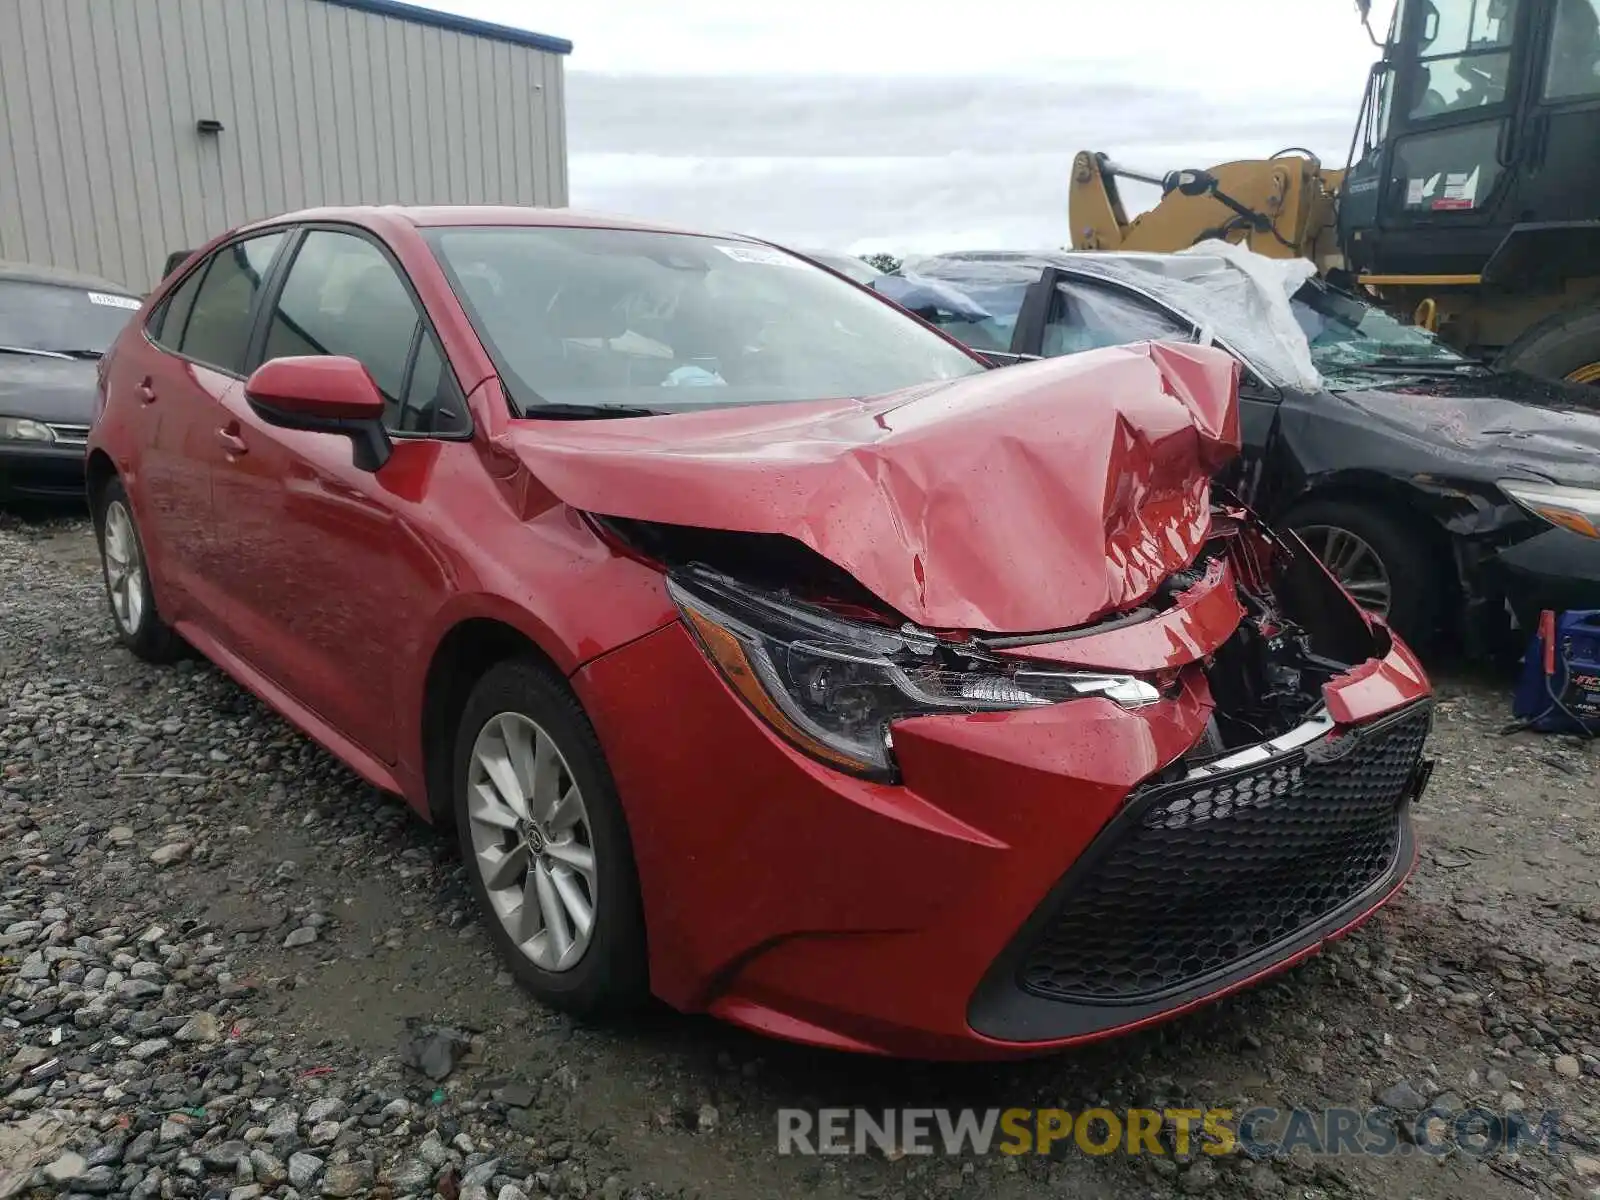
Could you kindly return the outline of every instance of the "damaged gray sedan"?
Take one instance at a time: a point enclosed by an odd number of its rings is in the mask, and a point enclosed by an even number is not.
[[[1242,363],[1241,412],[1245,449],[1229,480],[1272,523],[1298,532],[1357,600],[1419,646],[1450,636],[1477,654],[1519,645],[1542,609],[1600,608],[1600,390],[1490,369],[1311,274],[1309,262],[1274,260],[1213,241],[1179,254],[971,252],[914,259],[872,287],[972,347],[992,354],[1051,357],[1144,340],[1215,343]]]

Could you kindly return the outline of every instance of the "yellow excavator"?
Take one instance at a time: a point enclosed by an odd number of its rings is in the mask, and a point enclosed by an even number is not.
[[[1267,158],[1157,174],[1122,168],[1102,153],[1077,154],[1069,189],[1074,250],[1174,251],[1218,236],[1273,257],[1308,257],[1326,279],[1434,332],[1461,352],[1542,377],[1600,385],[1600,0],[1400,0],[1371,74],[1345,169],[1327,169],[1312,151],[1294,147]],[[1118,191],[1118,178],[1157,185],[1163,196],[1153,209],[1130,220]],[[1356,1],[1371,34],[1369,0]]]

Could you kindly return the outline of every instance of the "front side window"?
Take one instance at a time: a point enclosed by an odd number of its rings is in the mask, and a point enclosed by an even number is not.
[[[400,432],[429,435],[448,435],[466,432],[470,426],[464,398],[435,338],[424,329],[418,345],[412,368],[401,403],[396,429]]]
[[[409,358],[420,317],[395,269],[378,248],[361,236],[316,229],[307,234],[292,263],[270,320],[263,358],[312,355],[344,355],[364,364],[384,398],[391,425],[398,414]]]
[[[1481,208],[1491,197],[1503,171],[1497,155],[1504,121],[1475,123],[1405,136],[1397,142],[1391,168],[1394,177],[1391,185],[1400,195],[1402,211],[1411,216],[1443,212],[1463,211]]]
[[[1600,96],[1600,0],[1558,0],[1552,34],[1544,91],[1546,100],[1567,100]]]
[[[868,396],[985,371],[984,365],[893,307],[800,258],[769,247],[713,237],[612,229],[551,227],[444,227],[426,233],[520,411],[535,416],[542,403],[668,411],[746,404]]]
[[[1409,116],[1419,120],[1505,102],[1512,61],[1512,46],[1517,16],[1517,0],[1424,0],[1416,55],[1420,63]]]
[[[217,250],[206,267],[177,348],[186,357],[227,372],[242,375],[251,332],[256,300],[285,234],[280,231],[235,242]],[[163,326],[163,339],[172,333]]]
[[[88,358],[98,357],[110,346],[142,302],[130,296],[27,280],[0,279],[0,346],[10,350],[53,352]]]
[[[1372,84],[1373,94],[1373,107],[1366,138],[1366,148],[1368,155],[1380,151],[1387,139],[1392,117],[1396,74],[1393,67],[1385,67],[1375,73]]]
[[[393,431],[427,434],[459,432],[468,426],[460,392],[397,269],[374,243],[358,235],[315,229],[305,236],[289,269],[270,319],[262,359],[314,355],[338,355],[353,358],[365,366],[386,402],[385,424]]]
[[[1124,345],[1136,342],[1166,340],[1193,341],[1193,329],[1142,298],[1104,287],[1071,280],[1058,283],[1044,333],[1042,353],[1047,356],[1066,355],[1104,347]]]

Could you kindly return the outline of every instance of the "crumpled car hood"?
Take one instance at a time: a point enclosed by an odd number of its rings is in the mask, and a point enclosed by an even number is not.
[[[1140,602],[1199,552],[1210,527],[1210,475],[1238,454],[1237,365],[1226,353],[1209,347],[1141,344],[997,369],[962,379],[876,398],[713,409],[666,416],[581,422],[513,421],[506,445],[543,485],[568,504],[597,514],[712,529],[788,535],[828,559],[905,617],[927,627],[1005,633],[1049,631],[1077,626]]]

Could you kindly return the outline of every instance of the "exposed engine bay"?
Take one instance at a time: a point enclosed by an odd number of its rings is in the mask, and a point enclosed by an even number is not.
[[[1298,538],[1277,536],[1219,489],[1209,537],[1188,567],[1169,576],[1137,607],[1067,631],[1006,635],[930,629],[909,622],[834,564],[793,539],[591,516],[607,540],[667,570],[674,600],[704,648],[738,690],[748,678],[747,701],[787,737],[841,768],[884,778],[894,775],[891,724],[902,717],[940,712],[979,712],[1041,706],[1095,694],[1132,709],[1174,695],[1200,671],[1215,705],[1203,739],[1185,759],[1192,766],[1280,736],[1305,722],[1322,706],[1324,685],[1390,649],[1383,628],[1372,625]],[[1203,618],[1196,599],[1224,586],[1234,594]],[[1147,659],[1154,644],[1167,656],[1158,670],[1129,665]],[[1135,638],[1145,654],[1129,657]]]
[[[1246,613],[1233,634],[1209,658],[1204,668],[1215,706],[1204,743],[1187,757],[1192,766],[1244,746],[1276,738],[1304,722],[1321,706],[1324,686],[1366,661],[1386,655],[1391,647],[1384,627],[1371,624],[1300,540],[1268,534],[1263,526],[1233,510],[1218,513],[1217,533],[1201,555],[1225,554],[1234,568],[1238,598]],[[1167,582],[1181,586],[1181,576]]]

